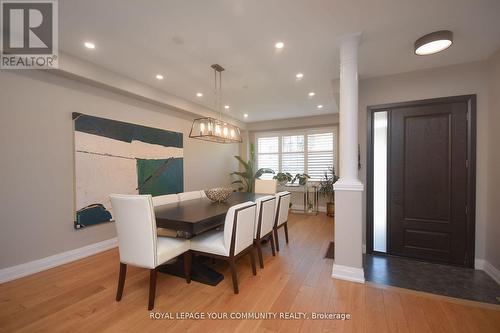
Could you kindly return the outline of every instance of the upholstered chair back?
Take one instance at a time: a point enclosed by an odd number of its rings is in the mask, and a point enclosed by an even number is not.
[[[277,190],[277,180],[274,179],[268,180],[255,179],[255,188],[254,192],[260,194],[272,194],[272,195],[276,194]]]
[[[276,201],[277,201],[275,196],[266,196],[261,198],[256,199],[256,212],[255,227],[254,238],[261,237],[272,231],[274,225],[275,219],[275,211]],[[260,225],[260,230],[258,229]]]
[[[236,255],[249,246],[253,245],[254,226],[256,210],[256,204],[250,201],[233,206],[228,211],[226,217],[224,228],[224,245],[229,249],[229,253],[234,250],[233,255]]]
[[[182,201],[197,199],[199,199],[202,197],[200,191],[192,191],[190,192],[184,192],[178,193],[179,200]]]
[[[164,195],[156,196],[152,197],[153,205],[155,207],[172,203],[175,203],[179,201],[179,198],[177,194],[167,194],[169,195]]]
[[[281,225],[288,220],[289,207],[291,198],[291,193],[287,191],[283,191],[285,192],[280,192],[276,194],[277,201],[276,222],[276,226],[280,226]]]
[[[118,239],[120,262],[146,268],[152,269],[156,267],[156,247],[157,243],[156,228],[156,224],[151,195],[123,195],[113,194],[110,195],[114,216]]]

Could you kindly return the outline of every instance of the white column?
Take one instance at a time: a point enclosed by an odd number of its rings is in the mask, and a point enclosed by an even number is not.
[[[364,188],[358,177],[358,49],[361,33],[347,35],[341,39],[340,56],[340,121],[339,146],[340,178],[334,185],[335,193],[335,256],[332,275],[335,278],[357,282],[364,282],[364,273],[362,263],[362,196]]]

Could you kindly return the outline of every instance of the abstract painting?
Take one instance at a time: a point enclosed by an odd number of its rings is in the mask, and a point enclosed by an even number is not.
[[[154,196],[183,192],[183,134],[176,132],[138,125],[76,113],[73,113],[74,128],[75,166],[75,202],[76,208],[74,226],[77,230],[87,226],[113,221],[113,214],[109,194],[150,194]]]

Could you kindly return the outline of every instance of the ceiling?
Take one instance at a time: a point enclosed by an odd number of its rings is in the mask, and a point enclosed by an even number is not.
[[[500,45],[500,1],[496,0],[299,0],[176,0],[169,1],[94,0],[59,0],[60,50],[156,88],[210,108],[214,106],[212,64],[218,63],[226,68],[223,77],[223,101],[231,107],[227,112],[233,117],[248,122],[323,114],[337,111],[331,81],[339,76],[339,59],[338,38],[344,34],[361,31],[363,34],[359,57],[360,77],[371,77],[487,59]],[[413,42],[426,33],[444,29],[453,30],[455,42],[450,49],[435,55],[421,57],[413,55]],[[92,41],[97,45],[93,51],[83,47],[84,41]],[[279,53],[274,46],[277,41],[283,41],[286,45]],[[298,82],[294,75],[299,72],[305,73],[303,79]],[[154,77],[161,72],[165,79],[159,81]],[[310,91],[317,93],[312,99],[307,96]],[[205,93],[202,98],[195,97],[196,92]],[[318,104],[324,105],[322,110],[317,109]],[[249,115],[247,119],[242,118],[245,112]]]

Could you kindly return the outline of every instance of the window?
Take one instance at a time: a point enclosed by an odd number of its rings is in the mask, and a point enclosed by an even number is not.
[[[276,137],[267,137],[259,138],[257,145],[257,151],[259,152],[257,164],[257,169],[264,168],[269,168],[273,170],[279,170],[279,139],[276,135]],[[272,179],[272,174],[265,174],[260,178],[265,179]]]
[[[317,180],[323,178],[325,171],[328,171],[328,169],[325,170],[325,166],[334,166],[333,145],[333,132],[324,132],[322,133],[314,133],[308,135],[308,157],[307,155],[308,165],[307,172],[310,177]]]
[[[270,168],[277,172],[288,172],[294,175],[298,173],[306,173],[311,177],[311,181],[320,181],[329,167],[336,165],[336,132],[334,128],[328,129],[318,129],[300,130],[289,132],[258,133],[256,136],[257,158],[257,168]],[[260,178],[267,179],[271,179],[274,175],[266,174]]]
[[[282,136],[282,153],[281,158],[282,162],[282,166],[281,168],[282,172],[288,172],[294,175],[298,173],[304,173],[305,168],[304,167],[304,135],[295,135],[291,136]]]

